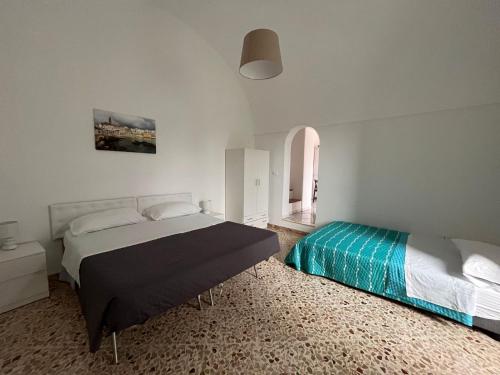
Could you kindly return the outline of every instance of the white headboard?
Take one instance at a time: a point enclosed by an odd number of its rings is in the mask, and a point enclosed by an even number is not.
[[[49,212],[51,228],[51,234],[53,240],[65,237],[64,233],[67,229],[70,222],[77,217],[87,214],[108,209],[121,208],[132,208],[137,209],[137,201],[136,197],[125,197],[123,198],[109,199],[101,200],[53,204],[49,206]]]
[[[157,204],[168,202],[177,201],[183,201],[187,202],[192,203],[192,193],[178,193],[176,194],[155,195],[145,196],[141,196],[137,198],[138,212],[142,214],[143,210]]]

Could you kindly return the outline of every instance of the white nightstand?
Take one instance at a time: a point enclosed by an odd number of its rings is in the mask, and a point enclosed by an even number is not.
[[[45,297],[49,297],[45,250],[38,242],[29,242],[18,245],[15,250],[7,251],[0,250],[0,313],[10,310]]]
[[[217,213],[217,212],[210,211],[210,212],[206,214],[216,218],[223,220],[225,220],[225,214],[221,213]]]

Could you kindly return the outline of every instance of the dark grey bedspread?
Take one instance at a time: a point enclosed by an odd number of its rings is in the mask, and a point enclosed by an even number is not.
[[[209,227],[171,236],[95,255],[83,259],[80,266],[80,301],[83,313],[86,320],[91,353],[99,349],[104,326],[111,331],[119,331],[136,324],[143,323],[148,319],[188,300],[249,268],[279,251],[279,241],[276,233],[231,222],[226,222]]]

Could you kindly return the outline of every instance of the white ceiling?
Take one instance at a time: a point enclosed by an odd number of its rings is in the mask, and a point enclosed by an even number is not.
[[[242,41],[246,31],[261,27],[271,28],[279,34],[284,70],[277,78],[265,81],[253,81],[239,77],[253,111],[257,134],[286,130],[298,125],[320,125],[410,114],[452,108],[500,102],[500,0],[261,0],[153,0],[158,6],[166,9],[193,28],[219,52],[237,75]]]

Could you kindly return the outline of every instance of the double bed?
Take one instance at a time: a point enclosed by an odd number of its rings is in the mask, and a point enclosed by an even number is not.
[[[479,286],[462,274],[462,262],[460,253],[451,240],[444,238],[416,235],[398,231],[339,221],[329,224],[301,239],[292,249],[284,261],[289,265],[307,273],[324,277],[452,319],[468,326],[475,326],[486,330],[497,339],[500,332],[500,286],[491,284]]]
[[[158,221],[147,221],[97,231],[76,236],[68,228],[68,224],[74,219],[90,213],[119,208],[132,208],[141,213],[147,208],[161,203],[182,201],[191,202],[191,194],[170,194],[158,196],[135,197],[85,202],[55,204],[50,206],[51,230],[54,239],[63,239],[65,248],[62,263],[65,270],[76,284],[82,309],[87,325],[90,351],[94,352],[99,349],[104,329],[112,334],[115,351],[115,361],[117,361],[115,333],[137,324],[191,299],[264,260],[280,250],[277,236],[274,232],[225,221],[200,213],[175,217]]]

